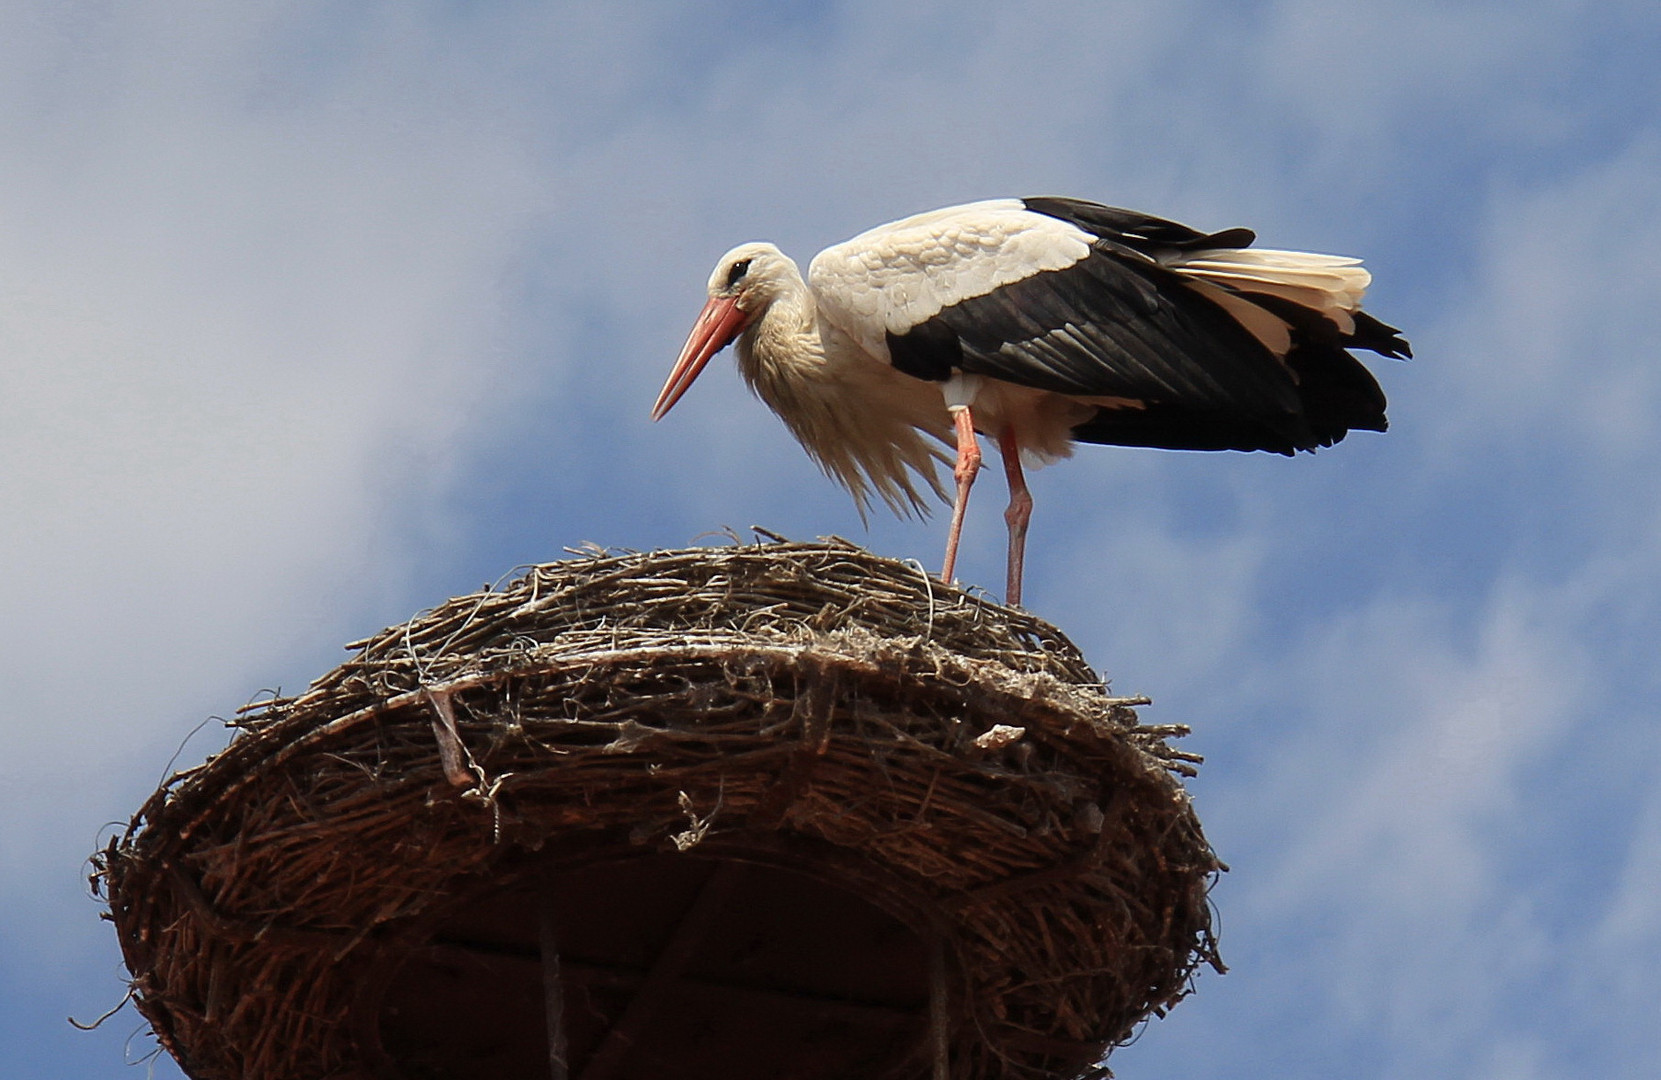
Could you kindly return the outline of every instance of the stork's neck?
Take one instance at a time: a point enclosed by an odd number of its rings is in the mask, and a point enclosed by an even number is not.
[[[831,324],[819,325],[815,299],[792,263],[769,281],[771,301],[738,339],[737,367],[754,392],[782,419],[812,458],[853,495],[863,515],[873,494],[902,515],[925,507],[912,473],[935,493],[945,497],[934,477],[934,451],[919,431],[949,426],[937,389],[895,371],[887,364],[867,355]]]
[[[769,283],[771,295],[762,312],[741,334],[736,351],[739,370],[752,389],[777,412],[782,398],[790,396],[790,386],[813,382],[824,361],[823,345],[816,324],[816,306],[812,295],[794,264],[788,264],[788,272],[779,274],[777,280]]]

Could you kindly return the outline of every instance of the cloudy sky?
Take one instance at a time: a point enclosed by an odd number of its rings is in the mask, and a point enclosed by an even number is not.
[[[1028,606],[1064,627],[1121,691],[1153,695],[1148,721],[1189,723],[1208,765],[1192,789],[1229,873],[1215,893],[1230,967],[1112,1060],[1121,1077],[1645,1079],[1661,1072],[1661,414],[1661,11],[1652,0],[988,3],[285,3],[126,5],[15,0],[0,7],[0,1058],[9,1077],[143,1077],[122,1064],[151,1048],[130,1008],[90,1035],[70,1028],[119,1002],[125,984],[113,935],[85,890],[84,858],[166,775],[219,746],[218,716],[267,688],[296,689],[341,659],[340,644],[581,541],[635,548],[685,545],[710,529],[760,524],[798,538],[839,532],[892,556],[938,560],[944,522],[873,521],[869,530],[720,360],[664,424],[645,418],[720,253],[740,240],[771,239],[802,258],[881,220],[977,197],[1067,193],[1151,211],[1209,229],[1250,224],[1268,245],[1362,254],[1376,275],[1368,307],[1408,333],[1419,359],[1373,364],[1391,398],[1391,434],[1360,434],[1320,456],[1189,455],[1092,447],[1036,478]],[[970,514],[964,580],[1001,583],[1001,498],[993,481]]]

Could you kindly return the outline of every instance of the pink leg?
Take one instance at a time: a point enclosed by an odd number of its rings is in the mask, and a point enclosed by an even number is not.
[[[1005,513],[1009,541],[1007,567],[1006,604],[1019,608],[1021,601],[1025,541],[1033,504],[1020,464],[1020,452],[1012,426],[1006,426],[999,440],[1010,496],[1010,501]]]
[[[951,409],[956,432],[957,459],[954,469],[954,478],[956,482],[956,496],[949,531],[942,580],[949,584],[953,581],[959,540],[970,489],[981,464],[981,452],[977,441],[969,408],[965,406]]]

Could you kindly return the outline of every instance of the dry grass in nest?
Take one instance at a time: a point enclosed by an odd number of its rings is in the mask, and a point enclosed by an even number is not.
[[[504,588],[461,597],[355,645],[356,654],[305,692],[245,709],[227,750],[168,781],[99,857],[95,883],[106,892],[140,1007],[169,1051],[199,1080],[374,1076],[360,998],[367,977],[410,949],[434,909],[545,849],[596,837],[653,851],[757,847],[765,836],[800,838],[874,868],[940,940],[950,961],[949,1012],[934,1033],[950,1050],[950,1075],[967,1079],[1081,1072],[1186,993],[1196,965],[1217,962],[1206,892],[1219,866],[1179,781],[1197,759],[1167,744],[1183,728],[1140,726],[1130,700],[1112,698],[1072,644],[1044,621],[931,580],[916,569],[835,540],[587,557],[533,568]]]

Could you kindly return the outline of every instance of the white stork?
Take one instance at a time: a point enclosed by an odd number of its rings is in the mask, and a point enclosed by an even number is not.
[[[771,243],[746,243],[724,254],[708,283],[708,300],[652,410],[654,421],[669,412],[714,355],[737,337],[737,364],[748,385],[777,414],[826,473],[849,490],[864,515],[873,492],[898,514],[926,511],[917,480],[946,499],[933,465],[950,460],[927,437],[956,448],[956,493],[942,577],[951,582],[966,501],[981,460],[977,432],[997,441],[1009,486],[1007,603],[1019,605],[1026,532],[1032,505],[1021,467],[1069,456],[1073,442],[1197,450],[1264,450],[1287,454],[1335,444],[1351,429],[1386,430],[1385,398],[1375,378],[1347,349],[1361,348],[1399,359],[1412,355],[1398,331],[1359,309],[1370,275],[1355,258],[1251,248],[1255,233],[1243,227],[1207,234],[1167,220],[1081,200],[1047,197],[982,201],[925,213],[875,228],[818,254],[804,281],[797,266]]]

